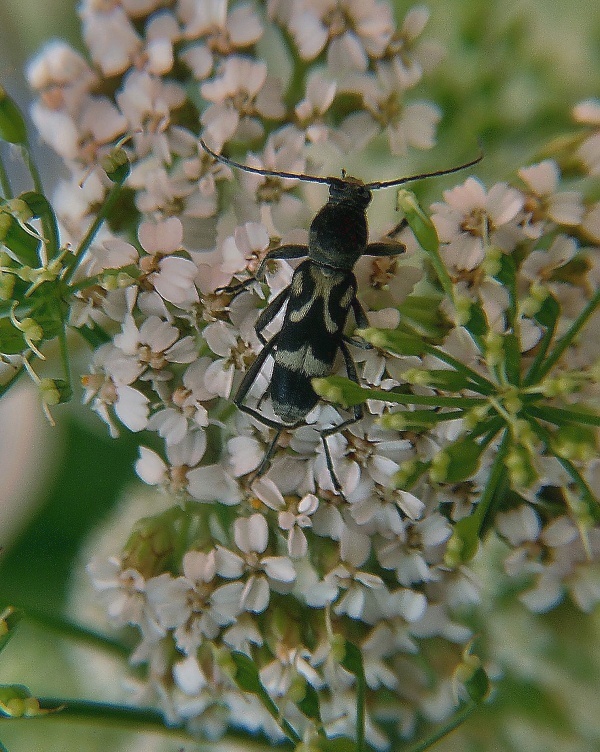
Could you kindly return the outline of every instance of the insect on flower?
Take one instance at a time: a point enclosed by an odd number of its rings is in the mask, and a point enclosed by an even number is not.
[[[316,405],[319,399],[312,386],[311,379],[330,375],[338,352],[342,353],[348,377],[359,384],[356,367],[347,342],[364,348],[371,347],[367,343],[345,336],[344,327],[351,308],[358,328],[368,327],[367,315],[357,297],[357,282],[352,270],[360,256],[395,256],[405,251],[405,246],[391,237],[407,224],[404,219],[384,240],[368,243],[366,211],[374,190],[405,184],[420,179],[449,174],[475,165],[482,159],[482,155],[466,163],[447,169],[419,174],[384,182],[365,183],[342,172],[342,177],[321,177],[255,168],[234,161],[214,152],[201,140],[202,147],[217,160],[231,167],[256,174],[329,185],[329,199],[310,223],[308,245],[292,244],[274,248],[265,255],[254,276],[236,285],[220,289],[236,295],[264,276],[267,263],[272,260],[307,258],[295,269],[290,285],[279,293],[260,314],[255,326],[256,334],[264,346],[246,373],[234,397],[237,407],[263,424],[276,430],[275,435],[256,474],[264,473],[276,448],[281,432],[305,425],[305,418]],[[269,395],[278,422],[243,403],[269,355],[275,359],[268,390],[260,401]],[[343,496],[340,484],[336,476],[326,438],[363,418],[363,405],[353,407],[353,415],[339,424],[320,432],[327,466],[337,493]],[[262,333],[287,302],[281,330],[267,341]]]

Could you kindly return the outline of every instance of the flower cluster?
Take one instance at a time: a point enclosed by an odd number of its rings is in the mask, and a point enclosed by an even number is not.
[[[505,565],[531,609],[548,609],[568,593],[585,610],[600,600],[593,573],[600,563],[594,400],[598,398],[598,343],[585,334],[597,319],[600,204],[589,198],[585,181],[598,174],[600,105],[590,101],[575,108],[575,120],[587,128],[573,136],[568,169],[582,181],[574,190],[557,156],[526,166],[511,181],[488,188],[473,176],[445,193],[428,215],[406,194],[399,199],[408,223],[396,236],[408,249],[401,257],[361,257],[354,268],[369,325],[348,341],[361,385],[335,376],[314,386],[325,397],[298,428],[280,432],[230,404],[245,374],[281,322],[281,312],[257,334],[260,313],[290,284],[295,261],[268,262],[264,280],[253,277],[267,253],[278,245],[306,243],[311,211],[297,181],[270,175],[239,175],[201,148],[242,154],[243,164],[263,170],[318,174],[319,162],[337,160],[384,134],[392,154],[431,148],[441,113],[434,104],[413,98],[413,91],[441,58],[438,47],[420,39],[428,14],[421,6],[411,9],[399,29],[385,0],[270,0],[263,17],[251,5],[179,0],[166,6],[159,0],[83,1],[80,10],[90,61],[64,44],[52,43],[29,67],[29,80],[37,95],[32,117],[43,139],[62,156],[70,172],[54,197],[64,253],[18,272],[13,241],[7,234],[0,280],[5,300],[15,293],[4,280],[18,278],[24,302],[33,285],[61,283],[60,295],[70,296],[68,323],[95,345],[90,371],[83,376],[86,401],[117,437],[121,428],[158,433],[165,451],[141,447],[136,469],[140,479],[174,497],[174,508],[140,522],[119,554],[89,564],[91,578],[115,624],[136,626],[141,636],[131,662],[148,666],[139,698],[159,705],[169,720],[214,738],[237,724],[279,740],[293,733],[308,743],[318,736],[361,736],[378,750],[414,733],[420,718],[435,721],[448,717],[465,693],[453,680],[472,632],[460,621],[461,610],[478,602],[478,586],[466,564],[492,528],[509,546]],[[248,390],[247,405],[271,419],[269,359]],[[260,686],[280,711],[276,719],[259,691],[247,692],[235,669],[241,653],[252,659]],[[11,325],[34,354],[45,337],[12,313]],[[323,433],[346,420],[348,406],[364,403],[364,417],[322,441]],[[130,171],[113,180],[114,144]],[[431,654],[440,668],[433,682],[421,667]],[[367,698],[364,719],[355,699],[361,681]],[[361,671],[347,661],[352,646],[361,649]]]

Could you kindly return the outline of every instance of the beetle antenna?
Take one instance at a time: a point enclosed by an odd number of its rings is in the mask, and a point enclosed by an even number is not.
[[[270,176],[288,179],[294,179],[308,182],[330,184],[332,178],[318,177],[300,173],[292,173],[252,167],[235,161],[216,153],[210,149],[201,138],[200,143],[205,151],[218,161],[231,167],[234,167],[243,171],[264,176]]]
[[[467,162],[460,165],[445,169],[417,174],[389,181],[379,182],[372,182],[365,185],[366,189],[373,190],[395,186],[422,179],[441,176],[451,174],[473,166],[477,164],[483,159],[484,155],[483,150],[480,150],[480,154],[475,158]]]

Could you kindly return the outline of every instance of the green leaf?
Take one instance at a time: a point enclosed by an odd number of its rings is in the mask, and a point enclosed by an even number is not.
[[[560,305],[551,293],[545,299],[539,310],[535,315],[535,319],[538,323],[547,328],[553,328],[560,314]]]
[[[58,225],[54,211],[51,205],[47,199],[43,194],[31,191],[21,194],[19,198],[25,202],[32,212],[34,217],[42,219],[44,232],[51,236],[46,238],[47,242],[48,258],[51,260],[57,255],[60,248]]]
[[[239,651],[232,651],[230,655],[235,667],[234,680],[242,690],[255,695],[259,698],[263,705],[288,737],[291,740],[296,744],[301,743],[301,738],[289,723],[281,715],[276,705],[261,682],[256,664],[250,657]]]
[[[42,327],[44,340],[50,340],[59,335],[63,330],[64,325],[61,316],[61,312],[58,301],[54,298],[46,298],[46,286],[54,284],[50,282],[40,285],[29,299],[35,308],[34,319]]]
[[[356,330],[356,334],[374,346],[383,350],[398,354],[407,356],[411,355],[416,356],[421,356],[424,352],[424,343],[420,338],[395,330],[371,328]]]
[[[509,383],[516,385],[520,385],[521,375],[520,371],[521,363],[521,355],[519,342],[515,334],[510,333],[503,336],[503,347],[505,355],[505,372]]]
[[[320,724],[321,724],[320,704],[318,693],[312,685],[306,683],[305,696],[301,701],[296,704],[304,715]]]
[[[476,303],[472,303],[470,310],[470,315],[465,327],[473,336],[483,336],[488,330],[487,320],[486,319],[485,314],[480,304]]]
[[[26,348],[26,344],[20,330],[15,327],[8,318],[0,319],[0,353],[7,355],[12,355],[21,353]]]
[[[479,543],[479,535],[481,523],[476,514],[473,514],[460,520],[454,525],[453,533],[448,544],[448,548],[446,557],[449,565],[453,566],[470,561],[478,551]]]
[[[232,651],[231,656],[236,668],[236,672],[234,678],[239,687],[243,690],[259,696],[266,694],[270,702],[272,702],[261,682],[256,665],[252,659],[244,653],[237,651]]]
[[[366,681],[362,653],[358,647],[346,639],[344,644],[345,650],[345,655],[341,662],[341,665],[356,676],[357,697],[356,698],[357,709],[356,718],[356,748],[357,752],[362,752],[365,745],[365,729]]]
[[[346,639],[345,644],[345,654],[343,660],[341,661],[341,665],[356,676],[364,674],[364,668],[363,664],[362,653],[359,648]]]
[[[479,666],[473,673],[472,676],[464,681],[464,685],[471,700],[479,704],[485,700],[489,695],[491,687],[489,678],[483,667]]]
[[[137,456],[138,436],[124,432],[117,442],[95,426],[87,429],[80,421],[64,416],[61,435],[53,436],[53,445],[61,459],[54,467],[54,472],[41,487],[28,522],[0,559],[0,599],[3,604],[13,604],[26,610],[28,606],[54,614],[60,611],[71,588],[70,582],[75,562],[79,560],[84,543],[98,526],[122,500],[125,490],[134,480],[133,464]]]
[[[516,277],[516,266],[513,257],[508,254],[501,254],[498,262],[500,267],[498,272],[493,276],[500,282],[511,292],[515,289]]]
[[[40,263],[38,252],[40,245],[40,241],[25,230],[12,215],[4,213],[2,217],[8,217],[4,221],[0,234],[0,243],[5,245],[23,265],[29,266],[35,268],[39,267]]]
[[[1,633],[0,638],[0,651],[4,649],[9,640],[14,636],[15,630],[18,624],[23,617],[23,611],[8,605],[0,615],[0,629]]]
[[[97,349],[98,347],[111,341],[111,338],[104,329],[97,325],[91,327],[86,324],[76,329],[76,330],[82,337],[93,349]]]
[[[4,88],[0,85],[0,139],[9,143],[25,145],[27,141],[27,135],[25,121],[20,110],[12,98],[10,98]]]
[[[458,440],[441,451],[446,463],[444,482],[457,483],[467,479],[475,475],[479,468],[480,457],[485,447],[477,442],[470,438]]]

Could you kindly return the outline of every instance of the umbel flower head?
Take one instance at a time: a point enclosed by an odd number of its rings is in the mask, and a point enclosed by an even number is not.
[[[159,434],[151,449],[141,445],[136,470],[141,479],[173,499],[167,512],[140,520],[109,560],[96,558],[88,565],[91,579],[115,625],[132,625],[140,636],[131,661],[147,667],[139,696],[197,734],[216,738],[234,726],[318,748],[324,737],[344,736],[383,750],[414,734],[418,720],[443,721],[467,698],[479,702],[488,692],[483,670],[464,648],[473,635],[458,614],[478,602],[478,587],[467,565],[486,537],[495,534],[507,544],[506,569],[530,609],[549,609],[567,595],[587,611],[600,599],[591,575],[600,558],[597,468],[598,345],[588,334],[597,322],[599,213],[593,190],[573,190],[553,158],[524,166],[512,180],[487,187],[474,176],[446,191],[427,213],[407,191],[398,197],[405,220],[393,233],[394,217],[371,230],[373,248],[396,239],[399,255],[364,255],[355,263],[357,332],[349,328],[331,374],[310,383],[322,398],[297,426],[278,427],[269,390],[284,302],[314,214],[309,187],[272,172],[321,175],[320,162],[341,163],[350,149],[365,149],[380,135],[393,155],[433,147],[441,110],[418,96],[418,86],[439,59],[439,50],[419,40],[428,15],[422,7],[411,9],[398,29],[387,1],[268,2],[264,13],[247,4],[133,1],[106,4],[88,0],[80,8],[88,56],[54,42],[29,65],[29,80],[37,95],[32,115],[40,134],[64,160],[69,175],[58,184],[52,209],[32,200],[32,216],[42,219],[43,237],[31,237],[7,201],[0,208],[3,253],[0,289],[13,307],[3,334],[6,369],[26,368],[42,385],[31,364],[45,342],[77,328],[93,348],[84,397],[116,438],[122,429]],[[594,106],[575,110],[591,131],[572,143],[579,175],[596,174]],[[268,29],[295,71],[286,79],[262,38]],[[238,176],[210,152],[229,154],[256,171]],[[49,291],[54,296],[51,323],[35,320]],[[46,404],[66,399],[57,380]],[[242,383],[245,411],[231,404]],[[295,249],[278,259],[266,255],[280,246]],[[436,658],[431,678],[422,668]]]

